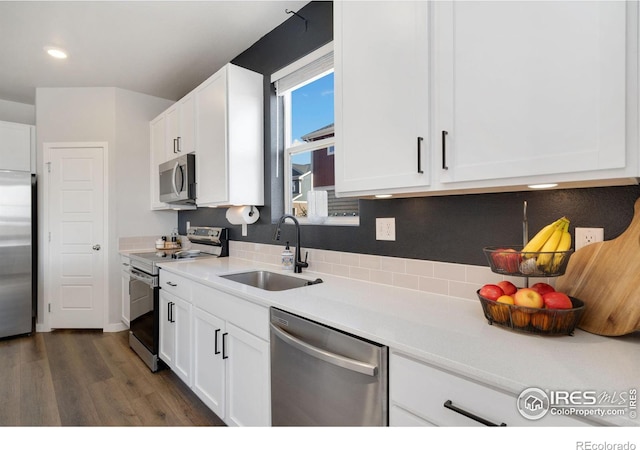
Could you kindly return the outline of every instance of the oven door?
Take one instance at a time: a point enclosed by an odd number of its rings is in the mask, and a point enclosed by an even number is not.
[[[158,351],[159,333],[159,328],[157,315],[159,298],[156,276],[149,275],[132,267],[131,269],[129,286],[130,296],[130,329],[131,333],[146,349],[152,355],[157,355]]]

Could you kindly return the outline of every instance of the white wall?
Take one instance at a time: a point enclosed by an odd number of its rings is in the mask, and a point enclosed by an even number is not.
[[[0,121],[20,123],[31,125],[35,125],[35,106],[6,100],[0,99]]]
[[[107,330],[116,330],[123,326],[121,322],[120,267],[118,249],[118,237],[151,234],[166,234],[177,226],[177,212],[152,212],[149,208],[149,121],[174,102],[115,88],[37,88],[36,96],[37,173],[41,175],[44,169],[43,144],[50,142],[108,142],[108,180],[109,208],[107,262],[109,268],[108,293]],[[38,326],[45,330],[48,322],[44,320],[45,310],[44,275],[46,266],[40,247],[39,254]],[[45,232],[42,221],[45,205],[39,204],[39,238],[41,243],[45,242]],[[43,183],[38,184],[38,196],[42,199]]]

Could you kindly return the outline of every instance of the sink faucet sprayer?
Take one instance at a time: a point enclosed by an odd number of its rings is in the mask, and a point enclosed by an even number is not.
[[[284,214],[279,220],[275,232],[274,236],[274,240],[280,240],[280,228],[281,226],[287,218],[291,219],[294,223],[296,228],[296,252],[294,262],[294,273],[301,273],[303,268],[307,268],[308,266],[307,260],[308,252],[306,252],[304,261],[301,260],[300,235],[300,225],[295,216],[288,214]]]

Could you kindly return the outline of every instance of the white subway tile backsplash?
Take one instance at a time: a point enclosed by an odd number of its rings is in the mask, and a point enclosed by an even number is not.
[[[418,290],[419,288],[419,283],[420,277],[415,275],[411,275],[399,273],[393,273],[393,285],[404,288]]]
[[[381,257],[381,270],[389,271],[395,273],[406,273],[406,260],[402,258],[386,257]]]
[[[381,266],[380,256],[362,254],[360,257],[360,267],[366,268],[374,270],[380,270]]]
[[[430,261],[407,259],[406,262],[406,273],[413,275],[417,275],[423,277],[434,277],[434,263]]]
[[[466,269],[465,265],[449,263],[437,262],[434,265],[434,278],[440,278],[450,280],[465,281],[466,275]]]
[[[466,298],[473,300],[477,299],[476,291],[484,284],[497,282],[505,278],[520,286],[524,285],[523,279],[503,276],[491,272],[489,267],[392,257],[303,248],[302,259],[305,252],[309,252],[309,270],[317,272],[393,286],[444,295]],[[284,245],[274,245],[235,241],[230,241],[230,255],[237,258],[279,265],[281,261],[281,255]],[[530,284],[540,281],[553,283],[552,279],[531,279]]]

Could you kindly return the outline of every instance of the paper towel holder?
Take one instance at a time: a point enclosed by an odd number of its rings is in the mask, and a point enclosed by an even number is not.
[[[226,217],[229,222],[234,225],[242,225],[242,236],[247,236],[247,225],[255,223],[259,218],[259,210],[254,205],[243,205],[241,206],[233,206],[227,209]]]

